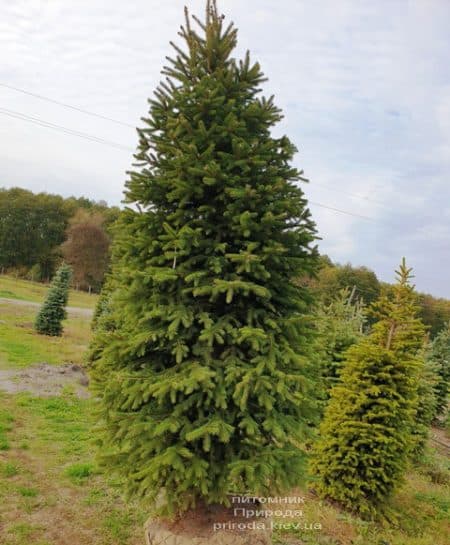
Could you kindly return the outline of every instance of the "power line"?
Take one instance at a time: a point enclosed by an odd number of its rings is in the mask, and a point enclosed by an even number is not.
[[[130,127],[134,129],[135,126],[126,122],[119,120],[100,114],[75,106],[68,104],[46,96],[35,93],[16,87],[2,83],[0,83],[0,86],[24,94],[58,105],[62,107],[68,108],[82,113],[118,124],[124,126]]]
[[[74,130],[64,126],[55,124],[32,116],[11,110],[0,108],[0,114],[13,118],[28,122],[45,128],[49,128],[67,135],[74,136],[90,141],[126,151],[135,151],[134,149],[115,142],[104,139],[91,134]],[[371,221],[378,221],[373,218],[354,213],[309,200],[309,203],[322,208],[335,212]]]
[[[385,204],[380,201],[373,199],[369,197],[357,194],[344,189],[339,189],[332,186],[331,185],[317,182],[312,182],[312,186],[316,185],[322,187],[323,187],[336,192],[346,194],[355,198],[361,199],[375,204],[384,208],[388,209],[389,208],[385,206]]]
[[[0,83],[0,86],[24,94],[67,108],[95,117],[135,129],[135,126],[126,122],[119,120],[75,106],[60,101],[55,99],[4,83]],[[348,191],[344,189],[338,189],[324,183],[314,182],[314,185],[320,186],[336,192],[341,193],[376,204],[385,208],[385,209],[389,209],[385,204],[377,200]],[[372,218],[339,210],[324,205],[316,204],[319,206],[342,213],[371,220]]]
[[[134,151],[134,149],[115,142],[104,139],[91,134],[78,131],[37,118],[11,110],[0,108],[0,113],[6,116],[24,121],[60,132],[64,134],[78,137],[90,141],[127,151]]]
[[[134,126],[128,123],[106,116],[68,104],[52,98],[10,85],[4,83],[0,83],[0,86],[18,92],[67,108],[95,117],[113,122],[128,127],[135,128]],[[383,203],[374,199],[351,192],[344,189],[338,189],[324,183],[314,182],[314,185],[320,186],[336,192],[346,194],[356,198],[368,201],[383,207],[387,208]],[[317,204],[317,205],[325,208],[357,217],[370,220],[373,219],[368,217],[332,208],[325,205]]]
[[[336,208],[320,203],[310,200],[308,200],[309,203],[332,211],[341,213],[363,219],[376,222],[377,220],[374,218],[357,214],[347,211]]]

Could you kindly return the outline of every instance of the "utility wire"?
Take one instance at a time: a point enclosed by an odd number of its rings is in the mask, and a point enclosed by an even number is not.
[[[124,126],[130,127],[134,129],[135,126],[126,122],[119,120],[103,115],[75,106],[62,102],[46,96],[35,93],[16,87],[2,83],[0,83],[0,87],[3,87],[24,94],[67,108],[95,117],[115,123]]]
[[[125,127],[137,128],[135,126],[120,120],[80,108],[55,99],[16,87],[0,82],[0,87],[21,93],[55,104],[64,108],[69,108],[72,110],[83,113],[87,115],[122,125]],[[388,209],[383,203],[374,199],[343,189],[338,189],[330,185],[317,182],[313,183],[320,187],[324,187],[332,191],[336,191],[337,193],[341,193],[376,204],[384,208]]]
[[[68,104],[49,97],[20,88],[0,82],[0,87],[2,87],[46,101],[67,108],[95,117],[128,127],[135,128],[135,126],[131,124],[103,115]],[[339,193],[343,193],[353,197],[374,203],[387,209],[387,207],[381,202],[369,197],[364,196],[342,189],[335,188],[328,184],[314,182],[314,185],[320,186]],[[366,219],[372,219],[367,217],[340,211],[343,213]],[[324,205],[317,205],[325,208],[327,207]],[[335,211],[339,211],[336,208]]]
[[[74,136],[97,143],[126,151],[135,151],[133,148],[86,133],[78,131],[59,125],[25,114],[4,108],[0,108],[0,114],[13,118],[28,122],[45,128],[49,128],[67,135]],[[367,220],[376,222],[377,220],[373,218],[333,207],[315,201],[307,200],[310,204],[335,212]]]
[[[376,222],[377,220],[374,218],[357,214],[343,210],[319,203],[308,199],[308,203],[336,212],[342,213],[347,215],[352,216],[363,219]]]
[[[387,209],[388,209],[383,202],[376,200],[366,196],[361,195],[348,191],[344,189],[336,188],[328,184],[321,183],[313,181],[311,185],[313,186],[315,185],[326,188],[329,190],[334,191],[340,193],[346,194],[355,198],[361,199],[378,205]]]
[[[86,133],[78,131],[37,118],[11,110],[0,108],[0,114],[47,128],[69,135],[81,138],[94,142],[127,151],[135,151],[133,148],[111,141]]]

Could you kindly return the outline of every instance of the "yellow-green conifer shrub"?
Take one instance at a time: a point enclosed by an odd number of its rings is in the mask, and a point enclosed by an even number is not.
[[[410,284],[411,272],[403,260],[397,273],[397,283],[390,294],[382,296],[374,306],[374,313],[378,320],[370,334],[348,350],[340,382],[331,392],[331,398],[320,428],[320,437],[316,443],[311,464],[313,472],[317,478],[315,485],[317,492],[323,497],[337,502],[347,509],[371,518],[380,511],[396,487],[401,481],[414,445],[413,429],[418,400],[417,395],[420,371],[423,361],[419,353],[424,342],[425,328],[417,317],[418,309],[414,287]]]

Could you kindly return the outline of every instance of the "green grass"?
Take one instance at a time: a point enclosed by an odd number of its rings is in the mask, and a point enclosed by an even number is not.
[[[25,300],[24,298],[18,295],[15,292],[3,289],[1,290],[0,291],[0,298],[8,298],[12,299]],[[0,278],[4,278],[2,277],[0,276]]]
[[[0,314],[1,318],[0,331],[0,369],[13,368],[22,368],[33,364],[45,362],[52,364],[71,363],[82,363],[90,338],[90,318],[85,316],[70,314],[64,324],[64,331],[62,337],[50,337],[37,334],[34,329],[33,325],[37,309],[0,301]]]
[[[79,463],[70,465],[65,471],[65,475],[71,479],[75,483],[81,484],[91,477],[95,472],[95,466],[91,463]]]
[[[24,486],[20,486],[17,488],[17,492],[23,497],[28,497],[33,498],[37,496],[38,495],[38,491],[36,489]]]
[[[48,290],[49,285],[16,278],[6,275],[0,275],[0,297],[23,300],[40,303],[44,301]],[[90,295],[86,292],[71,290],[69,297],[69,306],[93,309],[99,296],[95,294]]]
[[[0,451],[4,451],[9,449],[9,443],[7,435],[7,432],[12,429],[12,424],[14,420],[13,416],[7,411],[0,407]]]
[[[5,454],[0,470],[0,517],[4,530],[4,537],[0,529],[0,542],[9,545],[32,545],[74,543],[78,545],[141,545],[143,541],[142,526],[147,510],[135,503],[125,503],[119,492],[122,487],[98,469],[94,459],[94,449],[92,444],[93,402],[89,400],[80,400],[72,396],[45,399],[23,394],[13,396],[0,394],[0,404],[5,414],[15,414],[15,420],[6,432],[11,447]],[[25,452],[19,447],[25,442],[30,446]]]
[[[80,400],[71,395],[44,399],[22,394],[15,396],[2,396],[0,400],[8,425],[7,436],[12,448],[5,452],[6,461],[15,471],[0,471],[0,503],[0,516],[4,522],[11,544],[22,543],[33,545],[48,542],[57,544],[68,542],[73,538],[71,532],[79,529],[87,541],[73,541],[80,545],[137,545],[142,543],[142,524],[147,513],[147,507],[136,502],[125,503],[120,494],[124,484],[104,473],[95,463],[95,450],[92,442],[93,400]],[[275,531],[274,542],[279,544],[338,545],[378,545],[385,543],[392,545],[446,545],[450,504],[449,486],[433,483],[428,474],[429,464],[442,466],[442,456],[431,450],[423,460],[423,464],[411,469],[404,485],[394,497],[391,507],[395,521],[389,524],[368,523],[341,511],[335,507],[322,502],[306,491],[295,491],[292,495],[306,496],[303,522],[308,525],[318,522],[322,525],[321,530]],[[56,521],[65,522],[58,530],[58,538],[50,537]],[[19,520],[12,520],[10,513],[20,513]],[[20,448],[24,441],[30,447],[25,451]],[[33,524],[37,519],[40,523],[38,527]],[[14,422],[9,418],[14,413]]]
[[[0,467],[0,471],[3,477],[9,478],[10,477],[16,476],[19,472],[19,470],[16,464],[9,462],[3,462]]]
[[[310,493],[300,490],[297,495],[305,496],[304,517],[296,521],[309,524],[317,522],[322,525],[321,530],[275,530],[274,543],[281,545],[298,543],[312,545],[447,545],[450,526],[450,486],[434,483],[428,475],[429,465],[443,465],[443,456],[436,451],[430,450],[422,463],[409,471],[404,484],[393,497],[390,504],[390,520],[378,523],[365,521],[339,510],[333,505],[320,501]],[[288,519],[280,519],[282,523]]]
[[[8,533],[16,537],[21,540],[29,542],[31,535],[35,532],[36,526],[24,523],[13,524],[8,530]]]
[[[78,400],[66,390],[64,397],[38,398],[27,395],[0,395],[0,543],[7,545],[56,545],[68,543],[100,545],[135,545],[142,543],[142,511],[135,508],[134,504],[126,505],[118,492],[118,488],[109,484],[109,479],[97,471],[91,442],[92,402]],[[82,363],[91,335],[89,317],[70,313],[64,324],[64,335],[59,338],[42,336],[35,333],[33,323],[37,308],[4,302],[0,306],[0,369],[24,368],[42,362],[53,364],[70,363]],[[0,276],[0,297],[36,301],[44,299],[47,288],[42,285]],[[72,292],[70,305],[88,308],[95,304],[96,297]]]

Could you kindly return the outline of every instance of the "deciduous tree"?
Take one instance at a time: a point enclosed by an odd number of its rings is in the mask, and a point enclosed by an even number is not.
[[[82,289],[98,290],[101,286],[109,261],[109,252],[110,240],[103,226],[104,217],[99,214],[90,214],[80,210],[72,219],[69,227],[66,233],[66,240],[62,246],[62,252],[65,259],[73,268],[73,275],[74,285]]]

